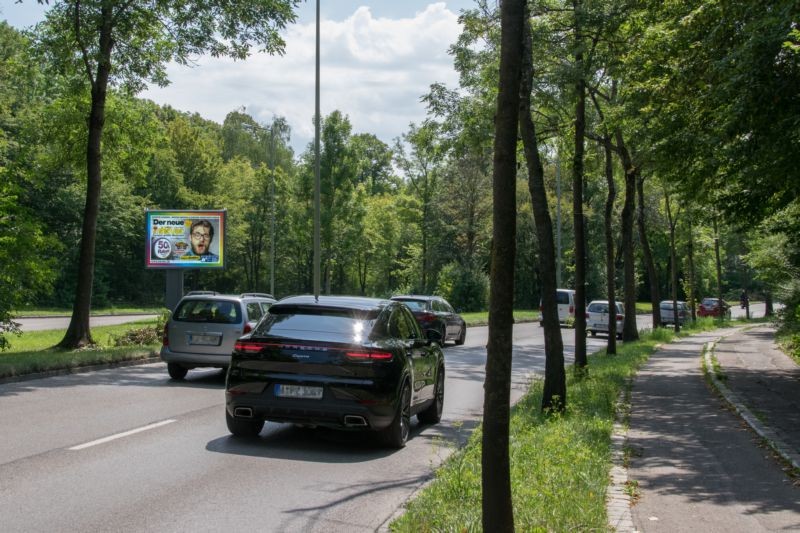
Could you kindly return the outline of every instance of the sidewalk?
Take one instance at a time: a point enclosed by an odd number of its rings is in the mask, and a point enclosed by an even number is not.
[[[787,464],[774,458],[775,454],[704,378],[701,363],[704,345],[720,339],[715,348],[715,355],[727,377],[724,384],[739,409],[788,455],[800,457],[800,368],[773,345],[774,330],[766,325],[747,330],[734,328],[699,334],[665,346],[655,353],[634,379],[631,396],[631,410],[624,452],[629,458],[627,478],[629,484],[637,487],[629,518],[612,524],[620,531],[667,532],[717,532],[800,531],[800,483],[783,471]]]

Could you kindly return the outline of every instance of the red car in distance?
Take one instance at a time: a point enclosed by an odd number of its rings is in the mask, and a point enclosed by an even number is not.
[[[731,315],[731,309],[728,303],[718,298],[704,298],[699,305],[698,316],[703,317],[721,317],[730,319]]]

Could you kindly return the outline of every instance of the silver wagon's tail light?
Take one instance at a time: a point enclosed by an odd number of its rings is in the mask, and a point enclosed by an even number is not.
[[[162,339],[162,345],[166,347],[170,346],[169,345],[168,328],[168,324],[165,324],[164,327]]]

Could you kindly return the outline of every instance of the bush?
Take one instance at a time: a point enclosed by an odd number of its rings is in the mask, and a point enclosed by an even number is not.
[[[476,268],[466,268],[452,261],[443,267],[439,274],[437,285],[436,294],[445,298],[457,309],[462,312],[486,311],[487,307],[489,288],[489,278],[484,272]]]
[[[156,325],[140,328],[130,330],[121,335],[112,335],[111,339],[113,346],[143,346],[157,344],[161,341],[165,325],[169,319],[170,311],[164,308],[161,312]]]

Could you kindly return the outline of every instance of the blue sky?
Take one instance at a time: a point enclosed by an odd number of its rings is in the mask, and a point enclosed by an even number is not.
[[[458,79],[447,51],[460,32],[457,17],[461,10],[474,7],[474,0],[385,0],[379,1],[321,0],[321,112],[324,116],[337,109],[349,117],[355,133],[372,133],[388,144],[405,132],[411,122],[419,123],[426,115],[420,98],[435,81],[456,88]],[[292,144],[298,154],[313,140],[315,1],[300,3],[297,22],[283,33],[287,44],[285,55],[277,57],[255,54],[245,61],[200,57],[192,68],[172,64],[168,69],[171,85],[165,88],[152,87],[139,96],[220,122],[229,112],[243,108],[261,123],[269,123],[275,115],[285,117],[292,128]],[[31,0],[16,5],[13,0],[0,0],[0,17],[16,28],[23,28],[40,21],[46,8]]]

